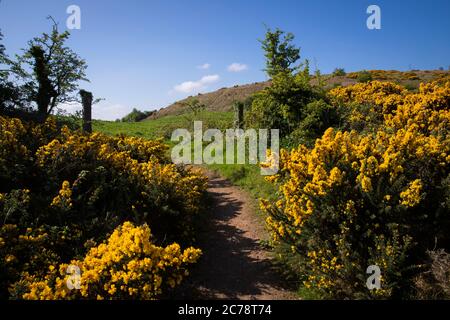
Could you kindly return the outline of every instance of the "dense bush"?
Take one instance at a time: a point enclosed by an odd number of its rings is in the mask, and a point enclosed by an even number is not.
[[[292,254],[296,259],[296,269],[305,286],[318,291],[323,297],[344,298],[369,298],[410,297],[414,295],[413,281],[427,258],[426,251],[437,246],[448,251],[450,244],[449,230],[450,226],[450,136],[450,82],[421,85],[418,93],[409,93],[405,90],[392,84],[371,83],[336,89],[330,93],[349,109],[357,113],[370,106],[382,123],[360,133],[328,129],[311,150],[302,145],[290,152],[282,150],[280,174],[269,179],[279,185],[278,202],[262,201],[262,207],[269,214],[267,221],[275,242],[291,246]],[[366,286],[366,268],[371,265],[378,265],[382,272],[381,289],[369,291]]]
[[[133,109],[131,112],[121,119],[122,122],[137,122],[145,119],[154,113],[154,111],[142,111],[138,110],[135,108],[133,108]]]
[[[246,127],[273,129],[279,129],[281,136],[285,137],[294,131],[300,121],[306,117],[306,107],[309,103],[322,97],[322,93],[318,88],[311,85],[310,81],[309,68],[305,69],[295,74],[284,72],[280,72],[273,77],[271,85],[255,95],[250,108],[245,115],[245,123]]]
[[[368,82],[372,80],[373,80],[373,78],[372,74],[368,71],[364,71],[358,72],[357,79],[358,82],[363,83]]]
[[[351,86],[335,88],[329,91],[328,95],[333,105],[337,106],[338,111],[342,116],[342,128],[349,131],[354,130],[361,132],[370,132],[383,125],[385,115],[392,113],[403,100],[409,92],[403,87],[395,83],[375,81],[357,84]]]
[[[167,146],[157,140],[153,141],[123,136],[110,137],[97,133],[87,135],[64,127],[60,129],[52,117],[42,124],[27,123],[15,118],[0,117],[0,266],[1,272],[0,295],[4,298],[8,296],[8,287],[30,277],[43,281],[47,268],[83,258],[88,249],[100,243],[120,225],[129,220],[137,225],[148,224],[152,229],[153,237],[151,241],[157,245],[165,246],[175,242],[184,246],[193,243],[195,220],[201,208],[201,203],[207,180],[201,174],[172,165],[166,155]]]
[[[322,135],[324,131],[330,127],[337,127],[341,126],[341,119],[345,114],[344,110],[342,110],[331,105],[324,100],[320,99],[310,103],[306,106],[305,111],[306,116],[304,118],[299,124],[297,128],[289,136],[284,145],[288,147],[298,146],[300,143],[308,146],[312,146],[315,140]]]
[[[333,71],[332,75],[335,76],[346,76],[346,72],[345,72],[344,68],[337,68]]]

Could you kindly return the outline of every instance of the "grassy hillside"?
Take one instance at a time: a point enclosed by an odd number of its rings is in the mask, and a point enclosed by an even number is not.
[[[193,114],[173,115],[163,117],[149,121],[135,122],[116,122],[97,120],[93,120],[93,130],[101,132],[110,135],[124,134],[124,135],[141,137],[154,139],[157,138],[170,139],[172,131],[178,128],[185,128],[190,129],[194,120],[199,121],[203,121],[203,128],[225,128],[232,127],[233,119],[234,116],[232,112],[216,112],[204,111],[194,116]]]
[[[201,103],[205,105],[208,111],[219,112],[230,112],[235,101],[243,101],[252,95],[268,86],[270,82],[265,82],[260,82],[227,88],[222,88],[216,91],[202,94],[198,94],[195,98]],[[449,74],[450,71],[440,70],[413,70],[404,72],[395,70],[369,70],[372,80],[387,81],[394,82],[402,85],[411,90],[417,89],[421,82],[429,82]],[[350,72],[345,75],[337,76],[331,74],[321,76],[326,88],[332,88],[338,86],[346,86],[358,83],[361,72]],[[188,97],[159,110],[146,119],[148,120],[162,118],[162,117],[182,114],[186,112],[185,102],[192,97]],[[317,82],[317,79],[313,79],[312,82]]]
[[[200,103],[206,105],[207,110],[216,112],[231,111],[232,109],[233,102],[238,101],[242,101],[244,100],[253,94],[263,89],[269,85],[269,82],[258,82],[256,83],[232,87],[230,88],[222,88],[216,91],[202,94],[198,94],[195,98],[199,100]],[[176,115],[185,113],[185,104],[192,96],[176,102],[162,109],[151,115],[148,119],[155,119],[170,115]]]

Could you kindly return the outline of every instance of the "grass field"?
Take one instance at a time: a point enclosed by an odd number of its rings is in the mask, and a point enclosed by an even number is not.
[[[163,138],[169,141],[172,131],[178,128],[182,128],[191,129],[193,121],[203,121],[203,128],[219,128],[219,129],[232,127],[233,119],[233,112],[214,112],[204,111],[197,114],[189,114],[174,116],[168,116],[157,119],[138,122],[117,122],[97,120],[93,120],[93,130],[101,132],[110,135],[124,134],[125,135],[141,137],[150,139]]]
[[[191,114],[174,116],[169,116],[156,119],[139,122],[117,122],[94,120],[92,129],[110,135],[124,134],[125,135],[141,137],[150,139],[163,138],[167,144],[173,145],[170,139],[172,131],[177,128],[191,128],[193,120],[203,121],[204,130],[207,128],[213,128],[224,129],[233,127],[233,112],[211,112],[205,111],[195,115]],[[260,173],[259,165],[245,164],[214,164],[212,165],[206,165],[209,169],[214,170],[234,184],[249,192],[255,199],[260,197],[269,198],[273,196],[275,191],[272,185],[265,181],[264,177]]]

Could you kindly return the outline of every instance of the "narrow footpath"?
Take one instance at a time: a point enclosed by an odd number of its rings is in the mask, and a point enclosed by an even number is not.
[[[273,268],[271,261],[269,250],[260,243],[260,239],[267,239],[267,233],[260,219],[254,211],[252,199],[248,194],[212,172],[206,171],[209,178],[209,186],[208,191],[212,199],[210,214],[203,231],[199,236],[200,240],[199,246],[203,251],[202,259],[182,286],[184,292],[180,298],[193,299],[214,299],[273,300],[297,299],[296,295],[288,285]]]

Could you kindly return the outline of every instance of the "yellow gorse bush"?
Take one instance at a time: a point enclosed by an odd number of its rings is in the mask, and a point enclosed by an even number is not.
[[[334,88],[329,93],[332,97],[340,102],[347,103],[351,102],[358,104],[372,104],[375,106],[381,107],[381,111],[385,113],[393,110],[403,99],[408,92],[405,88],[397,84],[389,82],[373,81],[368,83],[359,83],[351,86]]]
[[[5,180],[11,180],[11,184],[16,184],[15,176],[26,168],[26,164],[21,164],[25,159],[29,159],[31,153],[29,149],[23,141],[26,136],[27,131],[25,127],[19,119],[15,119],[5,118],[0,116],[0,181]]]
[[[414,206],[419,204],[421,200],[422,194],[422,189],[423,185],[420,179],[416,179],[409,184],[408,188],[404,191],[400,193],[400,198],[402,199],[401,204],[406,205],[404,206],[414,207]]]
[[[425,84],[421,84],[418,93],[407,95],[402,103],[400,103],[394,113],[385,115],[385,120],[386,126],[398,130],[406,127],[417,126],[420,131],[428,135],[442,136],[446,139],[450,128],[450,112],[449,107],[450,85],[450,80],[441,85],[437,82]]]
[[[44,168],[54,166],[60,162],[63,166],[69,161],[78,162],[82,159],[86,159],[90,163],[97,162],[101,165],[107,165],[128,176],[135,184],[146,185],[156,188],[160,187],[169,190],[171,195],[183,199],[184,209],[192,214],[197,213],[200,207],[201,194],[206,190],[206,178],[199,172],[192,170],[186,173],[167,161],[165,153],[168,147],[159,140],[149,141],[141,138],[123,137],[117,137],[113,138],[97,133],[89,135],[74,134],[68,128],[63,128],[61,138],[55,139],[48,144],[39,148],[36,153],[36,158],[39,166]],[[134,203],[135,207],[140,207],[141,203]]]
[[[43,280],[39,280],[31,276],[27,278],[28,283],[28,292],[23,295],[23,299],[72,299],[76,298],[99,299],[153,299],[162,293],[162,287],[174,287],[181,282],[184,276],[188,275],[187,266],[197,261],[201,254],[201,250],[190,247],[182,251],[176,242],[163,248],[152,244],[150,229],[147,225],[136,227],[127,221],[124,224],[116,229],[106,242],[96,247],[91,248],[83,260],[73,260],[70,265],[80,267],[79,289],[75,288],[70,290],[67,285],[67,281],[73,281],[73,275],[67,274],[69,264],[62,264],[58,267],[50,266],[49,271]]]
[[[2,162],[7,160],[11,158],[11,156],[18,157],[25,157],[29,156],[29,151],[27,147],[21,143],[21,138],[26,134],[26,130],[22,123],[19,119],[9,118],[0,117],[0,158]]]
[[[393,286],[399,291],[409,280],[406,270],[421,262],[409,256],[410,250],[416,250],[414,257],[420,258],[428,246],[434,245],[434,238],[429,235],[438,235],[441,244],[446,243],[444,229],[449,225],[448,212],[450,203],[444,201],[450,182],[450,143],[449,139],[450,111],[450,82],[421,85],[418,93],[409,93],[397,84],[374,82],[330,90],[330,95],[358,111],[361,104],[372,105],[385,122],[375,130],[364,134],[328,129],[310,150],[302,145],[290,151],[281,150],[281,165],[279,175],[268,180],[279,184],[279,195],[277,201],[261,200],[261,207],[268,213],[267,224],[271,231],[275,243],[288,243],[300,257],[299,262],[306,286],[315,288],[335,297],[388,297],[394,295]],[[382,283],[383,290],[368,291],[365,285],[365,268],[372,264],[380,266],[383,272]]]
[[[3,276],[0,280],[0,298],[37,298],[41,299],[64,298],[130,298],[153,299],[177,285],[188,272],[187,267],[198,259],[200,251],[191,247],[195,236],[195,220],[202,208],[202,200],[207,184],[207,178],[199,172],[172,164],[167,155],[168,146],[161,141],[122,136],[111,137],[98,133],[87,134],[60,126],[52,116],[40,124],[0,116],[0,222],[0,270]],[[76,263],[82,270],[84,287],[78,291],[69,291],[65,282],[68,262]],[[147,224],[152,227],[152,238]],[[102,242],[110,236],[107,244]],[[97,273],[102,279],[92,276]],[[183,251],[180,246],[189,248]]]

